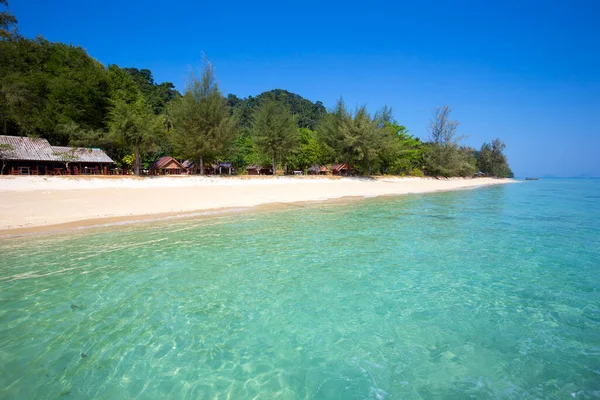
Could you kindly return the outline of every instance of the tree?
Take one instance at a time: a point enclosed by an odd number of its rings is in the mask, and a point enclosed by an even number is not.
[[[151,71],[147,69],[127,68],[122,69],[131,76],[149,105],[153,108],[154,113],[158,115],[163,112],[169,102],[180,95],[175,89],[174,85],[170,82],[165,82],[158,84],[155,82]]]
[[[383,149],[380,155],[381,163],[381,173],[418,175],[422,175],[421,169],[423,151],[422,146],[422,142],[417,138],[411,135],[406,127],[397,123],[394,119],[390,122],[384,122],[386,128],[392,130],[393,140],[390,145]]]
[[[365,106],[358,107],[353,114],[348,111],[341,98],[334,109],[324,117],[318,128],[319,137],[335,156],[335,161],[343,161],[350,166],[355,165],[359,167],[370,175],[373,168],[380,159],[381,154],[393,144],[393,131],[385,125],[385,121],[390,118],[391,110],[386,108],[374,117],[368,113]]]
[[[234,117],[230,116],[226,101],[219,89],[212,65],[205,58],[205,65],[199,78],[191,71],[186,90],[183,96],[174,100],[169,111],[170,118],[173,128],[173,136],[174,148],[181,156],[191,159],[200,165],[200,173],[204,175],[204,161],[213,161],[217,157],[222,155],[228,151],[235,137],[236,129],[236,121]]]
[[[449,106],[445,105],[434,110],[429,126],[429,143],[425,146],[423,155],[424,161],[428,174],[448,177],[451,176],[470,176],[475,170],[474,159],[469,151],[459,149],[459,141],[463,138],[457,134],[458,122],[449,118],[452,110]]]
[[[0,40],[7,40],[17,37],[17,28],[16,30],[17,21],[16,17],[9,11],[0,12]],[[8,9],[8,4],[7,0],[0,0],[0,5],[5,5]]]
[[[124,70],[115,65],[110,65],[108,70],[109,84],[111,96],[110,101],[112,105],[108,115],[109,135],[109,140],[121,150],[118,158],[122,158],[125,152],[134,154],[134,173],[139,176],[142,156],[155,149],[157,143],[162,141],[165,131],[164,119],[162,115],[155,115],[153,109],[146,101],[138,86],[130,75]]]
[[[296,118],[298,128],[307,128],[313,130],[321,119],[327,112],[321,101],[313,102],[297,94],[281,89],[277,89],[266,92],[264,92],[255,97],[251,96],[241,99],[232,93],[227,96],[227,103],[231,110],[232,116],[235,112],[239,119],[239,124],[240,128],[252,128],[253,115],[264,100],[271,99],[289,109],[290,113]]]
[[[353,158],[354,149],[346,145],[344,133],[344,128],[351,116],[346,107],[342,98],[340,98],[333,109],[323,118],[317,127],[318,138],[324,145],[332,156],[330,161],[336,162],[342,160],[350,165]]]
[[[356,146],[356,161],[358,166],[370,176],[374,168],[380,160],[380,156],[387,150],[394,146],[393,137],[393,132],[386,123],[387,120],[392,118],[391,111],[387,106],[373,118],[367,111],[365,106],[361,106],[355,112],[352,119],[349,119],[345,134],[347,143]]]
[[[72,162],[78,161],[80,158],[80,153],[86,150],[75,148],[71,148],[68,150],[56,152],[53,152],[53,155],[59,158],[60,161],[64,163],[67,171],[69,170],[69,164]]]
[[[292,152],[288,158],[289,163],[294,169],[305,170],[314,165],[325,163],[327,156],[327,151],[319,140],[316,132],[306,128],[298,128],[299,140],[299,146]]]
[[[231,158],[230,158],[234,166],[237,170],[241,170],[250,165],[261,165],[259,166],[267,165],[272,162],[271,157],[265,156],[258,146],[250,129],[244,129],[237,138],[236,138],[232,147]]]
[[[2,162],[2,166],[0,171],[0,175],[2,175],[7,163],[9,159],[12,159],[15,151],[15,147],[9,144],[0,144],[0,159]]]
[[[504,154],[504,150],[506,146],[499,138],[495,138],[491,144],[485,143],[482,145],[477,158],[477,168],[487,175],[495,177],[514,177],[513,173],[508,165],[507,159]]]
[[[253,131],[256,142],[263,153],[272,157],[273,174],[276,175],[278,158],[283,159],[298,146],[299,137],[296,126],[296,120],[287,107],[277,102],[272,98],[268,98],[263,100],[254,116],[253,125]]]
[[[154,115],[152,109],[147,105],[141,96],[136,101],[129,103],[122,99],[118,99],[114,100],[113,107],[110,113],[109,118],[110,133],[114,141],[120,145],[129,147],[133,150],[135,159],[134,164],[134,173],[139,176],[141,163],[141,155],[154,147],[164,128],[162,117]]]
[[[106,118],[110,104],[109,97],[108,75],[104,66],[89,56],[84,49],[59,43],[52,43],[38,36],[35,40],[20,38],[0,42],[0,116],[6,134],[40,136],[57,145],[67,145],[70,141],[69,133],[61,129],[68,124],[75,123],[84,130],[93,129],[106,130]]]
[[[435,109],[429,125],[429,135],[430,133],[429,142],[444,146],[448,146],[460,140],[462,138],[457,136],[457,129],[460,122],[450,119],[450,115],[452,110],[448,105],[444,105]]]

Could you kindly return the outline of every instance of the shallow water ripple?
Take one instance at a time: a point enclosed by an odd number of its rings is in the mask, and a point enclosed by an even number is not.
[[[67,234],[0,240],[0,397],[9,399],[70,397],[80,399],[230,398],[375,399],[410,398],[600,398],[600,211],[596,205],[600,181],[551,180],[450,193],[357,201],[344,205],[314,205],[275,212],[147,224]]]

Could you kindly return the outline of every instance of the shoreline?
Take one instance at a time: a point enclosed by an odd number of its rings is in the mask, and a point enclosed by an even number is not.
[[[250,211],[263,211],[323,202],[334,203],[374,197],[432,193],[475,188],[517,182],[511,179],[469,178],[436,179],[432,178],[401,178],[393,177],[377,178],[283,177],[228,177],[224,178],[202,177],[121,178],[117,179],[87,178],[62,178],[20,177],[16,178],[0,178],[0,237],[63,232],[76,229],[106,227],[129,224],[154,222],[176,219],[218,217]]]

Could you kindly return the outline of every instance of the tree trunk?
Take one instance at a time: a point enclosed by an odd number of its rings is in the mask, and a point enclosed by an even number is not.
[[[139,176],[140,174],[140,157],[139,146],[136,146],[135,149],[134,169],[134,174]]]
[[[203,156],[200,156],[199,160],[200,162],[200,174],[203,175],[204,175],[204,171]]]
[[[276,153],[277,152],[273,151],[273,175],[276,176],[277,168],[276,170],[277,165],[276,160]]]
[[[6,164],[6,163],[7,162],[3,161],[1,170],[0,171],[0,175],[3,175],[3,172],[5,168]]]

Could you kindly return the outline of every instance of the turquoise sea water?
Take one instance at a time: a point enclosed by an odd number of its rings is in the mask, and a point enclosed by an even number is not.
[[[464,398],[543,399],[600,398],[600,180],[568,180],[556,179],[437,194],[360,200],[344,204],[325,204],[196,220],[184,220],[73,232],[49,236],[0,239],[0,399],[210,399],[421,399]]]

